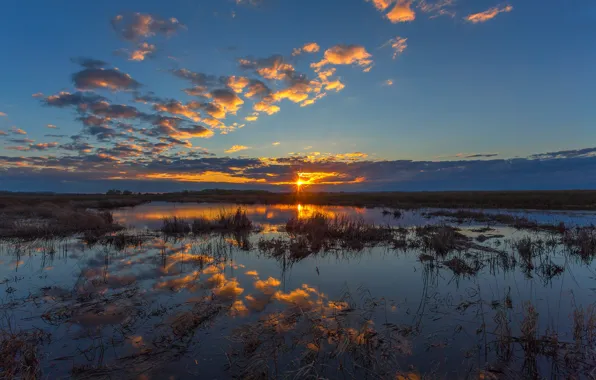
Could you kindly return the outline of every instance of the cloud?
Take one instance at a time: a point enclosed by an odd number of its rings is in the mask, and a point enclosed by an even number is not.
[[[115,31],[123,38],[127,40],[134,41],[143,38],[148,38],[160,34],[170,36],[182,29],[186,28],[184,24],[181,24],[176,18],[163,19],[155,15],[138,13],[127,15],[118,15],[112,19],[112,25]]]
[[[398,55],[402,54],[406,49],[408,45],[407,44],[407,38],[405,38],[397,36],[397,37],[391,39],[386,42],[382,47],[389,46],[393,49],[394,53],[393,55],[393,59],[396,59]]]
[[[32,144],[28,147],[32,150],[37,150],[39,151],[46,150],[48,149],[57,147],[59,144],[56,142],[51,142],[47,143],[44,143]]]
[[[277,146],[281,144],[281,143],[277,141],[272,143],[273,146]]]
[[[81,106],[85,107],[95,102],[106,99],[98,95],[91,93],[76,92],[74,93],[65,92],[61,92],[55,95],[51,95],[43,99],[44,104],[51,106],[58,107],[77,106]]]
[[[218,89],[210,92],[211,97],[213,100],[213,104],[222,108],[227,112],[234,114],[237,112],[244,102],[237,94],[230,90],[226,89]]]
[[[161,104],[157,103],[153,105],[153,109],[160,112],[166,112],[175,115],[181,115],[186,117],[196,122],[200,121],[200,115],[192,108],[184,104],[179,101],[171,100],[166,103]]]
[[[545,160],[560,159],[581,158],[585,158],[592,157],[596,156],[596,147],[594,148],[588,148],[572,150],[567,150],[551,152],[530,155],[530,159]]]
[[[0,130],[0,136],[6,136],[9,134],[7,132]]]
[[[215,76],[201,73],[194,72],[184,68],[180,69],[176,69],[171,71],[173,75],[183,79],[187,80],[196,85],[203,86],[212,86],[216,85],[220,83],[219,79]]]
[[[494,18],[501,13],[511,12],[514,8],[510,5],[499,7],[494,7],[482,12],[468,15],[465,19],[469,22],[476,24],[477,23],[482,23],[490,20]]]
[[[235,145],[230,148],[226,150],[225,149],[225,153],[234,153],[236,152],[246,150],[251,148],[246,146],[240,145]]]
[[[387,13],[386,16],[392,23],[407,22],[415,20],[415,12],[411,9],[412,0],[398,0],[392,10]]]
[[[383,12],[390,8],[391,5],[395,4],[388,13],[384,16],[393,23],[407,22],[415,20],[415,12],[412,8],[412,0],[366,0],[372,2],[375,7],[378,11]]]
[[[253,107],[254,110],[260,112],[264,112],[269,115],[272,115],[280,111],[280,107],[269,102],[265,101],[261,101],[254,104]]]
[[[394,83],[395,82],[391,79],[387,79],[383,84],[385,86],[392,86]]]
[[[418,0],[417,8],[426,13],[430,13],[433,15],[429,18],[436,18],[442,16],[447,16],[453,18],[456,14],[454,10],[448,9],[455,5],[455,0],[439,0],[434,2],[430,2],[426,0]]]
[[[317,70],[326,65],[356,65],[364,67],[370,67],[372,64],[371,54],[367,52],[363,46],[357,45],[343,45],[339,44],[325,51],[324,58],[320,61],[311,64],[311,67]]]
[[[135,51],[134,49],[130,54],[129,60],[136,61],[142,61],[148,56],[150,56],[154,54],[156,50],[156,46],[154,44],[150,44],[146,42],[142,42],[144,43],[140,43],[137,47]]]
[[[5,117],[8,115],[6,113],[2,112],[0,112],[0,117]]]
[[[74,62],[86,68],[90,69],[101,68],[108,65],[107,64],[107,63],[103,61],[90,58],[86,57],[76,57],[78,58],[74,58],[70,59]]]
[[[227,78],[227,80],[226,85],[231,88],[234,92],[238,93],[242,93],[245,87],[249,85],[250,81],[250,79],[245,77],[239,76],[231,76]]]
[[[281,80],[286,79],[294,73],[295,69],[293,65],[285,61],[284,57],[280,55],[272,55],[271,57],[255,59],[249,58],[244,58],[239,60],[240,68],[247,70],[252,70],[261,77],[272,80]]]
[[[22,139],[9,139],[8,141],[13,143],[20,144],[25,144],[32,143],[36,140],[28,139],[30,138],[26,138]]]
[[[380,11],[383,11],[387,9],[394,1],[395,0],[366,0],[372,2],[376,9]]]
[[[301,54],[304,53],[315,53],[320,51],[320,46],[315,42],[309,42],[311,43],[307,43],[300,48],[295,48],[292,53],[292,56],[296,56]]]
[[[93,68],[89,68],[73,74],[72,79],[77,89],[84,90],[102,89],[103,88],[115,91],[122,90],[133,90],[139,88],[141,85],[129,75],[121,72],[116,69]]]
[[[10,130],[11,133],[14,134],[25,135],[28,133],[25,130],[18,128],[14,126],[12,126]]]
[[[49,124],[45,127],[52,129],[57,129],[57,126],[52,124]]]

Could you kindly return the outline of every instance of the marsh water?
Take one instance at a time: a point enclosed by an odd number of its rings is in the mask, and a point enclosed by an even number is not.
[[[573,351],[578,341],[592,336],[577,337],[578,312],[587,332],[596,300],[593,258],[573,254],[548,233],[518,230],[510,226],[475,224],[455,224],[447,219],[425,217],[425,210],[403,211],[398,217],[381,209],[303,205],[242,205],[259,230],[248,234],[213,234],[172,238],[157,233],[164,217],[178,216],[188,220],[202,216],[213,218],[223,209],[236,209],[234,204],[189,204],[153,203],[114,211],[115,220],[128,228],[125,232],[139,238],[135,244],[105,244],[89,242],[77,236],[61,240],[7,241],[0,243],[1,327],[7,333],[27,332],[34,335],[40,377],[46,378],[195,378],[406,378],[547,378],[590,377],[585,369],[591,358]],[[381,245],[354,250],[348,248],[317,252],[296,261],[284,255],[274,257],[259,250],[259,240],[286,237],[285,224],[290,218],[306,218],[315,213],[363,218],[367,222],[400,228],[449,223],[475,242],[473,246],[432,258],[421,247]],[[564,222],[568,226],[584,226],[593,223],[595,214],[587,212],[504,211],[546,223]],[[535,316],[534,336],[557,337],[561,350],[555,354],[534,349],[520,337],[528,331],[528,316]],[[540,252],[533,256],[530,263],[518,257],[515,242],[527,237],[539,242]],[[445,264],[456,256],[472,270],[462,271]],[[580,364],[563,365],[581,355]],[[487,239],[477,240],[482,233]]]

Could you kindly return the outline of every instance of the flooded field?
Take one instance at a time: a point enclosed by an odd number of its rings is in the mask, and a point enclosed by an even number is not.
[[[172,234],[160,233],[165,218],[179,217],[185,222],[217,219],[225,209],[235,211],[236,205],[152,203],[113,211],[114,220],[128,229],[102,237],[74,236],[66,239],[25,241],[7,240],[0,243],[1,319],[2,339],[0,362],[4,378],[136,378],[141,379],[230,378],[321,378],[454,379],[589,378],[596,374],[596,320],[593,259],[596,252],[596,231],[591,227],[593,212],[550,212],[490,211],[554,226],[551,231],[444,216],[430,216],[433,210],[413,211],[306,205],[243,205],[251,229],[221,232]]]

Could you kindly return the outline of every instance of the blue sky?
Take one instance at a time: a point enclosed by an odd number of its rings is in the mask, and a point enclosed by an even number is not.
[[[576,172],[577,177],[564,177],[575,187],[592,188],[592,180],[578,171],[593,160],[596,132],[592,91],[596,80],[596,51],[592,48],[596,22],[596,7],[591,1],[517,0],[501,3],[490,0],[346,0],[341,2],[310,0],[208,0],[186,1],[58,2],[49,7],[45,1],[11,2],[0,15],[0,42],[4,52],[0,65],[3,89],[0,99],[0,167],[6,180],[0,188],[15,190],[78,189],[90,181],[104,187],[200,188],[217,184],[274,188],[288,185],[301,175],[306,183],[334,189],[451,189],[464,182],[467,188],[496,188],[500,186],[475,173],[477,164],[512,180],[522,188],[560,188],[562,172]],[[182,91],[198,84],[182,78],[181,71],[214,75],[203,94],[190,95]],[[248,87],[235,89],[230,86],[229,76],[262,82],[268,93],[248,96]],[[57,105],[50,100],[61,92],[86,96],[84,104]],[[97,74],[130,75],[135,85],[97,82]],[[105,113],[108,105],[127,105],[135,117]],[[175,102],[192,109],[192,116],[176,113],[166,106]],[[280,109],[270,115],[254,108],[258,102]],[[557,171],[544,174],[545,160],[558,162]],[[523,161],[523,171],[508,172],[503,167]],[[164,115],[175,127],[165,130],[157,119]],[[93,67],[80,65],[84,58],[103,61]],[[273,77],[258,70],[285,67]],[[144,43],[146,55],[132,58]],[[215,118],[206,107],[223,109]],[[307,43],[312,49],[292,54]],[[141,103],[138,98],[151,95],[150,102]],[[399,52],[390,44],[401,39]],[[320,73],[331,68],[335,72],[325,77]],[[551,180],[535,180],[540,172]],[[425,162],[434,171],[419,169]],[[445,170],[458,172],[445,179]],[[391,17],[391,10],[398,10],[400,17]]]

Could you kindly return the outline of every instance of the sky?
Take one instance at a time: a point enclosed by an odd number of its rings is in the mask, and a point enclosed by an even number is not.
[[[299,183],[303,189],[341,191],[557,189],[596,189],[596,114],[593,91],[596,80],[596,54],[593,38],[596,33],[596,3],[589,0],[354,0],[251,0],[55,2],[39,1],[8,1],[0,14],[2,57],[0,64],[0,191],[102,192],[114,188],[138,191],[172,191],[214,188],[263,189],[284,192]]]

